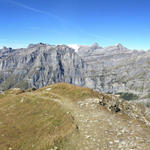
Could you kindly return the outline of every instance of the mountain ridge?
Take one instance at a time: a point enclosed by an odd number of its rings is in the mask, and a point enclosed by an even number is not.
[[[140,51],[127,49],[127,48],[120,44],[113,46],[105,47],[101,47],[96,43],[91,46],[80,46],[78,50],[71,48],[67,45],[52,45],[41,43],[31,44],[26,48],[17,49],[7,48],[6,47],[2,50],[0,50],[0,86],[1,90],[10,89],[8,88],[16,87],[23,88],[23,89],[32,87],[39,88],[46,85],[55,83],[60,82],[65,82],[81,86],[92,88],[98,91],[106,93],[119,94],[124,97],[130,97],[149,102],[149,80],[150,74],[149,63],[150,65],[149,56],[150,58],[149,51]]]
[[[35,150],[46,150],[50,149],[57,150],[79,150],[83,149],[87,150],[91,150],[95,149],[100,150],[106,150],[110,149],[114,150],[119,149],[124,149],[149,150],[150,144],[150,119],[149,112],[143,105],[129,102],[127,102],[114,95],[97,92],[92,89],[80,87],[65,83],[57,83],[36,90],[34,89],[29,89],[24,91],[18,88],[9,89],[2,93],[0,93],[0,134],[1,132],[0,141],[0,149],[5,149],[26,150],[30,149]]]

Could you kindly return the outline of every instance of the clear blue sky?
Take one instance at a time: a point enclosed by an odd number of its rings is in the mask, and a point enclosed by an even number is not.
[[[52,44],[91,44],[97,42],[102,46],[107,46],[116,44],[121,43],[125,46],[132,49],[150,49],[150,0],[0,0],[0,47],[4,46],[21,47],[26,47],[30,43],[35,43],[42,42]]]

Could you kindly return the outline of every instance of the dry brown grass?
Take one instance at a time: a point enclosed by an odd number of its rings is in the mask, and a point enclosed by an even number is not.
[[[19,92],[19,93],[14,90],[8,90],[0,99],[0,150],[8,150],[10,147],[13,150],[46,150],[53,146],[55,142],[59,139],[59,141],[69,134],[75,129],[75,125],[72,119],[66,112],[67,110],[57,103],[51,98],[43,98],[35,92],[29,92],[25,93]]]
[[[93,89],[81,87],[66,83],[59,83],[49,86],[53,89],[50,91],[62,97],[69,99],[73,101],[83,100],[89,98],[97,98],[99,97],[99,93],[93,90]]]
[[[95,150],[99,146],[95,145],[99,142],[101,148],[108,147],[110,150],[109,143],[110,138],[116,138],[125,139],[131,135],[125,133],[121,138],[117,136],[116,132],[120,133],[122,129],[128,127],[129,134],[135,127],[139,127],[139,121],[131,118],[126,115],[122,114],[113,113],[102,106],[99,106],[99,104],[92,101],[96,98],[106,100],[107,103],[111,103],[113,99],[112,95],[104,94],[96,92],[91,89],[87,88],[79,87],[65,83],[60,83],[52,85],[36,90],[30,89],[26,91],[23,91],[19,89],[11,89],[0,95],[0,150],[15,150],[49,150],[57,146],[61,150],[75,150],[84,149],[86,143],[88,147],[93,146]],[[140,126],[142,127],[142,133],[139,129],[139,133],[144,137],[149,136],[149,130],[146,126],[142,126],[140,122]],[[94,140],[102,139],[95,143],[87,141],[87,135],[90,135],[96,139]],[[136,133],[133,137],[139,135],[135,129]],[[105,135],[106,130],[109,134]],[[130,121],[133,122],[128,126]],[[93,122],[91,125],[91,120]],[[75,129],[78,127],[78,130]],[[130,138],[132,139],[132,135]]]
[[[11,89],[7,91],[0,95],[0,150],[8,150],[10,147],[13,150],[48,150],[56,144],[61,145],[60,143],[68,136],[73,132],[76,131],[76,125],[71,115],[66,112],[71,110],[55,100],[65,101],[66,100],[70,100],[70,102],[74,102],[78,100],[82,100],[88,98],[98,97],[99,96],[98,92],[93,91],[92,89],[79,87],[65,83],[59,83],[52,85],[36,90],[37,91],[31,90],[23,91],[19,89]],[[46,89],[50,88],[50,90]]]

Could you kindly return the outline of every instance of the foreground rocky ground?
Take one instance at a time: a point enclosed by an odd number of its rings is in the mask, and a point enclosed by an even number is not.
[[[143,106],[139,104],[132,104],[112,95],[100,94],[98,98],[88,98],[83,100],[79,100],[75,102],[73,102],[68,99],[61,101],[61,105],[63,105],[71,110],[67,113],[72,115],[74,119],[78,129],[78,133],[75,132],[71,137],[69,137],[70,141],[61,148],[67,150],[73,149],[78,150],[144,150],[150,150],[150,134],[149,113],[147,109]]]
[[[127,149],[134,150],[143,150],[141,149],[149,150],[150,148],[150,129],[146,128],[146,126],[142,123],[123,115],[114,113],[108,112],[102,108],[99,108],[99,106],[98,99],[88,99],[85,101],[79,101],[77,106],[77,110],[75,110],[75,117],[78,123],[79,129],[79,131],[83,137],[82,141],[77,142],[78,149],[91,150],[93,149],[98,150],[129,150]]]
[[[0,111],[1,115],[0,134],[1,132],[0,141],[0,148],[5,150],[28,150],[26,149],[35,150],[150,150],[150,136],[149,113],[145,107],[139,104],[133,104],[124,101],[117,97],[112,95],[100,94],[91,89],[78,87],[71,85],[62,83],[53,85],[34,91],[23,92],[18,90],[18,89],[7,92],[8,96],[13,98],[13,100],[4,98],[6,94],[5,92],[1,97],[0,102],[1,107]],[[14,94],[17,94],[18,99],[16,100]]]

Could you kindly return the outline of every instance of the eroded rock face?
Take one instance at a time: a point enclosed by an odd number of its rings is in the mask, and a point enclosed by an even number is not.
[[[119,94],[124,98],[128,100],[143,99],[148,99],[150,98],[149,94],[150,88],[149,89],[150,79],[149,81],[150,75],[150,52],[133,50],[128,49],[119,43],[118,45],[103,48],[99,46],[94,47],[92,46],[81,46],[78,51],[78,55],[88,64],[88,73],[84,76],[86,76],[85,80],[86,86],[98,90],[98,91],[106,93]]]
[[[128,100],[135,100],[139,99],[145,102],[150,101],[150,86],[149,88],[150,80],[150,52],[140,51],[134,50],[130,50],[120,44],[113,46],[103,48],[96,43],[91,46],[86,46],[72,45],[77,49],[74,49],[64,45],[59,45],[57,46],[40,43],[38,44],[30,44],[28,48],[16,49],[8,48],[4,47],[0,52],[0,86],[1,90],[6,89],[13,87],[17,87],[25,89],[32,87],[39,88],[46,85],[58,82],[66,82],[81,86],[89,87],[101,92],[121,95],[123,99],[124,98]]]
[[[66,82],[82,86],[85,84],[85,80],[83,75],[85,68],[86,70],[86,65],[82,59],[74,52],[74,50],[64,45],[53,46],[41,43],[37,44],[30,44],[28,48],[24,49],[20,49],[12,50],[9,53],[7,48],[7,55],[3,55],[6,54],[5,49],[1,50],[0,57],[0,85],[1,89],[8,89],[12,87],[19,87],[23,89],[29,88],[32,87],[39,88],[46,85],[58,82]]]
[[[148,126],[150,126],[150,117],[149,110],[143,105],[138,103],[125,101],[116,96],[112,95],[105,94],[101,94],[99,102],[100,105],[104,107],[108,110],[115,113],[125,114],[129,116],[131,118],[141,121],[147,125]]]

